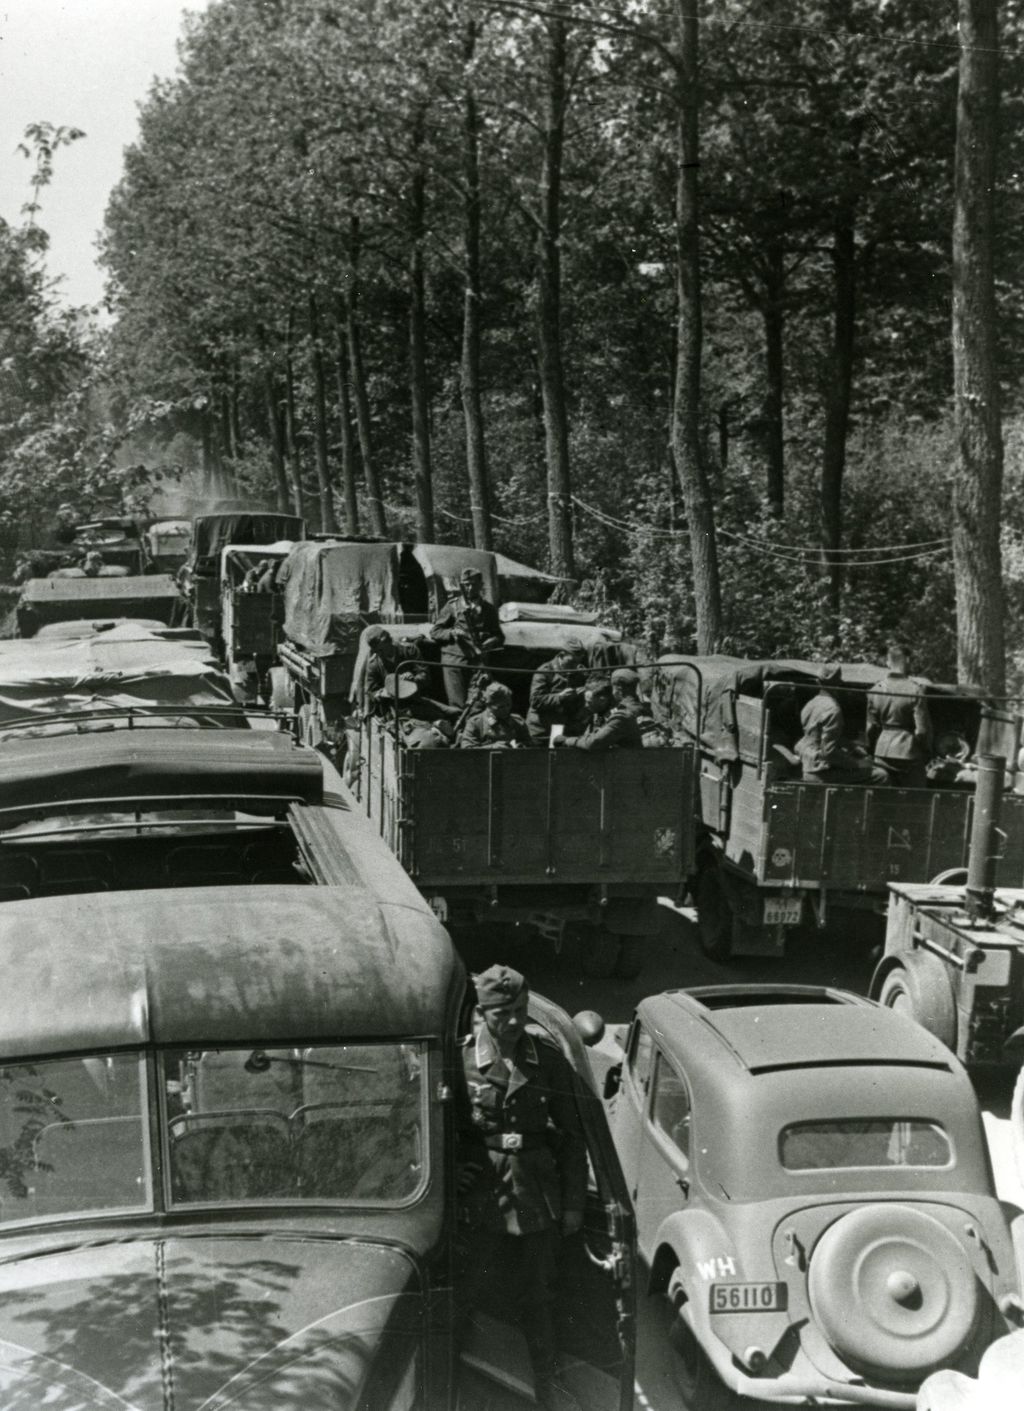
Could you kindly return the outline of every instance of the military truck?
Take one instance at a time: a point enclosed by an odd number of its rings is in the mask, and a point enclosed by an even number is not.
[[[275,512],[253,511],[233,511],[197,516],[193,521],[187,559],[179,574],[180,589],[187,599],[192,623],[220,653],[223,649],[221,626],[221,570],[223,549],[231,544],[262,545],[305,539],[306,529],[304,520],[297,516]]]
[[[932,878],[947,868],[965,866],[972,804],[971,789],[955,784],[913,788],[820,783],[803,778],[794,748],[801,734],[800,709],[818,689],[819,664],[797,660],[749,661],[726,656],[697,657],[667,656],[647,673],[655,715],[699,750],[702,836],[692,887],[702,948],[719,961],[733,954],[778,954],[789,931],[804,924],[823,930],[836,915],[854,915],[865,936],[881,934],[890,881]],[[1020,720],[979,696],[951,686],[923,681],[936,736],[953,735],[972,757],[995,749],[1015,763]],[[838,695],[851,739],[864,735],[867,691],[885,675],[883,666],[844,662]],[[1001,881],[1021,883],[1024,836],[1024,798],[1008,798],[1003,822],[1018,847],[1009,846],[1000,866]]]
[[[55,576],[28,579],[16,604],[16,620],[18,636],[26,638],[32,637],[43,627],[61,622],[92,619],[148,619],[175,626],[183,620],[184,613],[181,595],[175,581],[167,575],[148,574],[139,576]]]

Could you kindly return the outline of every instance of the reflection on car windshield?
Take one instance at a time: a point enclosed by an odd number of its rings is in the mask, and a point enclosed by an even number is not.
[[[111,1054],[0,1067],[0,1223],[88,1213],[152,1208],[144,1060],[137,1054]]]
[[[362,1044],[311,1048],[167,1052],[163,1056],[168,1122],[172,1202],[183,1204],[247,1201],[354,1201],[390,1204],[410,1199],[424,1179],[423,1100],[425,1056],[419,1044]]]
[[[821,1169],[915,1167],[945,1167],[952,1163],[952,1153],[947,1135],[937,1123],[921,1119],[872,1118],[823,1120],[794,1123],[783,1129],[779,1141],[780,1157],[783,1167],[792,1171]]]

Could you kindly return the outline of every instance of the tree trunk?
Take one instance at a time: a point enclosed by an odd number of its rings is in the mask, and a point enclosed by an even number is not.
[[[956,463],[953,496],[953,557],[956,588],[958,680],[1000,695],[1005,689],[1005,659],[1000,541],[1000,509],[1003,465],[993,268],[996,151],[999,115],[998,24],[997,0],[959,0],[959,34],[960,46],[953,238],[953,300],[952,317],[955,403]]]
[[[304,518],[306,513],[301,461],[298,445],[292,349],[294,318],[289,311],[285,364],[285,440],[291,476],[294,512]]]
[[[276,505],[279,512],[289,513],[290,505],[285,459],[284,436],[273,371],[268,360],[264,359],[262,372],[266,412],[270,434],[270,448],[275,481]]]
[[[700,271],[698,181],[699,149],[698,20],[693,0],[676,0],[679,44],[677,140],[678,168],[676,199],[678,320],[672,438],[688,525],[694,585],[697,649],[701,655],[715,652],[723,632],[714,511],[709,482],[701,452],[700,415],[702,340],[702,316]]]
[[[827,578],[826,633],[834,638],[838,635],[842,579],[840,560],[835,551],[840,547],[842,534],[842,493],[852,391],[856,298],[855,206],[852,200],[843,202],[835,220],[832,253],[833,289],[833,329],[825,403],[825,423],[820,494],[822,566]]]
[[[359,217],[352,217],[350,222],[349,259],[349,283],[347,299],[347,338],[350,372],[361,456],[363,464],[371,533],[382,538],[387,536],[387,524],[381,484],[374,457],[371,419],[362,358],[360,327],[358,317],[359,283],[359,261],[361,249],[361,238]]]
[[[765,449],[767,468],[767,493],[770,513],[777,517],[783,516],[785,493],[784,437],[784,317],[783,304],[785,275],[781,249],[773,245],[767,253],[768,261],[765,296],[761,307],[765,339],[765,362],[766,392],[764,408],[766,424]]]
[[[345,335],[346,316],[343,302],[337,310],[337,344],[336,374],[342,457],[342,476],[347,532],[354,535],[360,532],[356,476],[356,453],[353,432],[351,403]]]
[[[470,75],[480,24],[474,16],[467,20],[464,41],[464,59],[467,76],[464,91],[463,122],[463,178],[464,182],[463,229],[465,286],[460,384],[466,439],[466,455],[474,547],[488,551],[493,548],[488,473],[480,375],[482,300],[480,247],[481,235],[481,203],[479,157],[480,121],[474,83]]]
[[[562,174],[566,93],[567,24],[560,3],[547,21],[547,87],[541,186],[541,218],[537,241],[537,347],[545,432],[548,496],[550,569],[555,575],[575,578],[572,530],[572,497],[561,339],[560,201]]]
[[[426,365],[426,314],[424,252],[426,196],[426,174],[423,162],[424,114],[419,110],[413,126],[413,169],[409,192],[410,238],[409,284],[409,363],[414,484],[416,499],[416,529],[419,543],[431,543],[435,540],[429,414],[429,394]]]
[[[310,367],[313,385],[315,462],[319,495],[321,531],[328,533],[336,532],[338,528],[334,510],[329,470],[326,401],[326,386],[319,326],[318,312],[315,294],[310,293],[308,301],[310,348]]]

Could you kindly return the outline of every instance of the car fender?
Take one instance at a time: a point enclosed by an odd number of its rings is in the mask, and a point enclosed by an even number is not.
[[[710,1289],[715,1282],[743,1281],[749,1276],[734,1242],[719,1220],[707,1211],[693,1209],[674,1212],[665,1220],[659,1230],[651,1273],[650,1292],[664,1292],[674,1270],[678,1267],[687,1295],[684,1314],[698,1339],[715,1361],[715,1343],[727,1349],[732,1358],[744,1364],[752,1347],[760,1349],[769,1358],[789,1327],[787,1312],[746,1313],[741,1316],[712,1314],[710,1310]]]

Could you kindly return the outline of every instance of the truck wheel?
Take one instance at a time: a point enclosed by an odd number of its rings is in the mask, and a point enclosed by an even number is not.
[[[614,967],[614,976],[622,980],[631,981],[637,979],[642,972],[646,960],[645,943],[648,938],[639,936],[619,936],[618,952]]]
[[[720,1379],[693,1330],[681,1313],[686,1301],[685,1288],[678,1268],[673,1272],[665,1296],[666,1338],[672,1357],[672,1375],[685,1407],[697,1411],[730,1411],[738,1405],[738,1398]]]
[[[732,951],[733,923],[732,911],[716,867],[700,870],[694,888],[694,893],[700,948],[706,957],[722,962],[728,961]]]
[[[940,961],[932,955],[913,953],[906,956],[903,964],[891,970],[884,979],[878,997],[881,1005],[911,1017],[947,1047],[956,1051],[957,1023],[955,1002],[949,979]]]
[[[580,963],[583,974],[590,978],[599,979],[608,979],[615,973],[620,951],[620,938],[603,927],[594,926],[586,928],[580,939]]]

